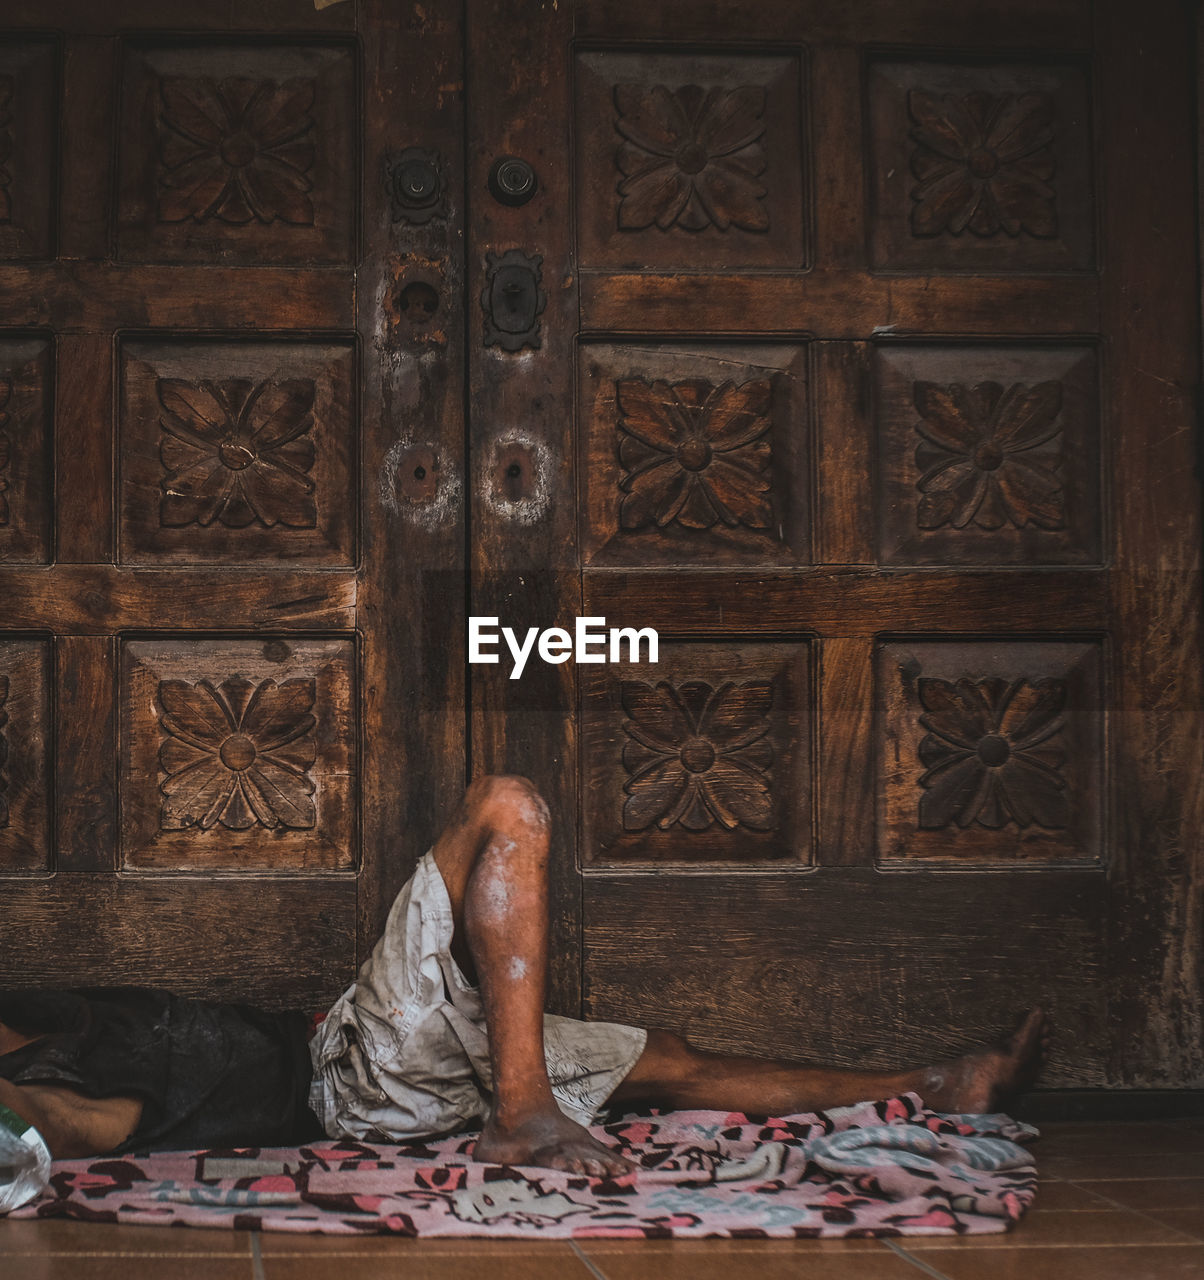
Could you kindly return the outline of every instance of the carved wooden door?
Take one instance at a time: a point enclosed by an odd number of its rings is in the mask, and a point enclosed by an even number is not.
[[[475,612],[542,627],[580,613],[661,631],[660,666],[541,667],[513,683],[494,667],[472,672],[476,764],[530,771],[555,797],[559,826],[557,992],[592,1015],[659,1022],[710,1043],[875,1066],[963,1048],[1040,999],[1059,1029],[1050,1085],[1181,1084],[1200,1079],[1200,501],[1190,403],[1197,367],[1189,28],[1180,7],[1035,1],[993,10],[955,4],[563,2],[520,28],[497,0],[469,2],[469,299],[487,306],[501,254],[517,253],[537,272],[543,310],[514,350],[471,333]],[[488,197],[488,167],[504,153],[529,161],[541,186],[524,205]]]
[[[442,70],[390,6],[341,4],[318,11],[311,0],[165,3],[9,0],[0,20],[0,652],[0,984],[151,982],[277,1004],[320,1005],[354,973],[358,932],[370,942],[388,901],[464,782],[462,612],[458,609],[462,530],[454,504],[417,519],[412,500],[423,466],[460,466],[459,336],[398,285],[403,252],[441,273],[455,220],[429,218],[446,189],[399,204],[400,102],[406,134],[457,156],[462,122],[439,98]]]

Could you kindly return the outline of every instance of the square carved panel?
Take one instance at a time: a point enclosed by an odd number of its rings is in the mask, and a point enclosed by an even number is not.
[[[130,341],[122,345],[120,434],[121,560],[131,563],[191,562],[302,561],[345,566],[354,564],[356,519],[355,459],[356,455],[355,356],[351,342]]]
[[[690,863],[781,861],[810,862],[812,845],[810,808],[811,660],[808,644],[722,644],[661,642],[659,663],[580,667],[582,686],[583,859],[591,863],[644,861]]]
[[[46,871],[52,870],[50,801],[51,785],[50,753],[53,741],[52,712],[52,654],[49,640],[0,638],[0,875],[9,872]]]
[[[52,517],[50,390],[51,380],[51,345],[46,339],[0,337],[0,563],[46,563],[50,562]]]
[[[57,48],[53,40],[5,40],[0,46],[0,259],[46,259],[53,256],[55,162],[57,154]]]
[[[1080,642],[898,641],[881,644],[876,655],[878,763],[878,855],[881,862],[941,861],[974,866],[1101,861],[1107,724],[1100,645]]]
[[[580,347],[582,540],[586,561],[599,565],[726,564],[798,562],[808,560],[809,454],[805,348],[781,346],[623,346],[586,343]]]
[[[258,636],[255,640],[209,639],[146,639],[125,642],[122,652],[120,702],[123,774],[121,782],[122,863],[127,869],[245,869],[290,871],[350,869],[356,862],[357,710],[355,696],[355,652],[353,640]]]
[[[898,270],[1032,271],[1085,270],[1094,265],[1089,92],[1085,70],[1077,64],[994,62],[952,64],[935,60],[873,60],[868,71],[868,116],[870,127],[871,258],[876,267]]]
[[[1086,346],[941,344],[881,344],[875,350],[878,498],[878,555],[881,563],[926,565],[1087,564],[1101,560],[1100,454],[1097,363],[1095,349]]]
[[[805,267],[808,230],[804,169],[809,159],[800,115],[801,73],[798,57],[606,51],[581,52],[576,61],[577,169],[575,181],[580,259],[584,266],[653,271],[677,267],[704,271],[769,266]]]
[[[127,45],[123,66],[118,232],[119,256],[136,260],[254,263],[347,263],[354,258],[357,182],[356,77],[353,47],[341,45],[202,44],[185,46],[146,41]]]

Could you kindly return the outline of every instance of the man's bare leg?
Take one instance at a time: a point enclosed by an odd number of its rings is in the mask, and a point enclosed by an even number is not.
[[[547,905],[548,813],[538,791],[522,777],[495,776],[478,779],[469,787],[460,809],[434,847],[434,858],[448,889],[456,925],[452,951],[460,967],[479,982],[486,1016],[494,1083],[494,1105],[475,1153],[480,1161],[532,1164],[599,1176],[627,1171],[632,1165],[561,1113],[550,1090],[543,1051],[543,1025],[548,947]],[[899,1072],[861,1072],[699,1051],[673,1033],[651,1030],[645,1052],[612,1097],[612,1102],[771,1114],[809,1112],[914,1090],[934,1110],[977,1112],[991,1110],[1035,1080],[1047,1034],[1044,1012],[1034,1009],[1009,1040],[950,1061]]]
[[[647,1049],[612,1097],[612,1102],[640,1103],[684,1109],[716,1109],[766,1115],[781,1115],[821,1110],[910,1091],[918,1094],[930,1109],[948,1112],[993,1112],[1034,1083],[1048,1036],[1044,1011],[1033,1009],[1010,1038],[952,1060],[898,1072],[867,1072],[820,1067],[698,1051],[676,1034],[650,1030]]]
[[[561,1112],[551,1092],[544,1059],[543,1026],[548,960],[548,810],[535,788],[522,777],[490,776],[471,783],[459,812],[434,846],[434,859],[449,891],[456,927],[452,950],[458,965],[479,983],[485,1011],[494,1088],[493,1107],[475,1151],[476,1159],[492,1163],[530,1164],[599,1176],[611,1176],[630,1170],[631,1164]]]

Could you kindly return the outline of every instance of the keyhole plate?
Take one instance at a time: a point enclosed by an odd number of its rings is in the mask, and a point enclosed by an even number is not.
[[[489,252],[486,284],[481,296],[485,327],[485,346],[497,345],[508,351],[517,351],[527,346],[538,348],[541,344],[539,318],[546,305],[546,295],[541,287],[541,255],[528,256],[518,249],[511,249],[501,254]]]

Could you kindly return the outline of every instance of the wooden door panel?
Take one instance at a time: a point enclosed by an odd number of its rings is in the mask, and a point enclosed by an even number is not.
[[[1105,861],[1106,702],[1102,685],[1103,657],[1099,643],[964,641],[882,642],[876,652],[878,859],[881,866],[912,866],[937,859],[963,866],[1077,862],[1098,865]]]
[[[120,342],[121,407],[118,490],[123,495],[119,555],[125,563],[305,563],[347,568],[355,563],[357,434],[355,345],[352,335],[324,343],[290,341]]]
[[[912,59],[885,55],[871,59],[865,74],[870,137],[866,168],[870,186],[870,260],[876,269],[917,271],[1086,270],[1094,265],[1094,205],[1091,188],[1090,86],[1083,66],[1071,63],[1008,61],[966,63],[936,58]]]
[[[873,347],[878,527],[876,537],[879,564],[958,566],[1099,564],[1102,552],[1101,522],[1100,425],[1097,358],[1093,345],[1024,346],[878,343]]]
[[[802,176],[801,70],[797,56],[715,56],[693,53],[653,54],[602,50],[579,53],[576,64],[578,254],[582,267],[658,269],[695,266],[701,258],[714,267],[800,267],[807,262]]]
[[[289,44],[125,43],[121,91],[122,119],[117,244],[121,258],[164,261],[265,262],[349,262],[355,249],[355,57],[350,45]]]
[[[18,2],[5,7],[6,43],[0,57],[0,130],[9,130],[0,181],[16,220],[0,217],[0,481],[8,519],[0,519],[0,664],[4,701],[0,875],[9,922],[0,959],[0,984],[149,982],[280,1005],[323,1006],[349,981],[384,912],[463,783],[462,650],[463,619],[446,579],[462,561],[462,462],[460,336],[447,321],[460,268],[448,258],[463,200],[420,230],[397,211],[391,174],[404,118],[442,158],[444,191],[458,193],[463,121],[433,106],[436,86],[455,79],[460,34],[416,43],[386,4],[314,6],[267,0],[238,4]],[[410,254],[418,255],[444,291],[438,335],[389,324]],[[446,465],[435,519],[397,474],[411,446],[434,445]],[[38,242],[33,212],[62,235]],[[360,766],[360,740],[372,742],[371,769]],[[422,760],[421,786],[407,765]]]
[[[663,644],[656,668],[631,666],[617,678],[612,668],[582,678],[581,738],[584,797],[582,861],[584,865],[786,861],[806,864],[812,860],[811,821],[812,654],[806,641],[787,644],[743,643],[735,653],[729,644]]]
[[[801,562],[809,560],[810,507],[807,354],[805,346],[678,345],[670,348],[591,343],[580,346],[582,525],[582,557],[590,566]]]
[[[1151,787],[1122,727],[1169,684],[1180,690],[1200,622],[1191,568],[1170,584],[1153,571],[1183,544],[1138,496],[1159,490],[1141,441],[1187,439],[1184,368],[1195,363],[1193,301],[1175,265],[1196,251],[1185,221],[1164,257],[1136,249],[1188,177],[1166,142],[1187,128],[1186,67],[1170,7],[1159,13],[1157,48],[1135,38],[1115,5],[1106,45],[1081,4],[1033,5],[973,16],[950,5],[658,5],[606,0],[577,7],[572,135],[580,295],[578,452],[583,613],[661,632],[663,672],[599,666],[580,675],[585,1007],[596,1016],[646,1016],[732,1048],[753,1039],[782,1052],[885,1064],[952,1040],[948,1026],[989,1034],[1019,1002],[1046,1000],[1070,1038],[1047,1079],[1061,1085],[1191,1078],[1200,1056],[1185,1049],[1198,968],[1178,941],[1197,874],[1147,837],[1140,867],[1123,842]],[[755,667],[779,648],[806,652],[788,743],[761,709],[742,802],[753,816],[788,748],[812,762],[779,831],[723,824],[719,744],[699,728],[708,697],[773,681]],[[768,373],[772,408],[740,482],[725,490],[747,518],[717,519],[704,406],[726,381],[746,398]],[[1158,140],[1137,198],[1124,119],[1150,116],[1146,85],[1177,86],[1146,126]],[[1174,330],[1160,318],[1157,343],[1123,300],[1176,291]],[[1169,709],[1155,735],[1180,779],[1191,729]],[[1198,529],[1199,486],[1178,485],[1175,522]],[[1155,635],[1135,603],[1139,582],[1167,621]],[[1162,370],[1157,388],[1120,354],[1139,350]],[[1124,1026],[1150,1028],[1145,1055],[1122,1048]],[[784,382],[806,395],[782,414]],[[1158,997],[1141,1009],[1137,969]],[[1199,786],[1176,809],[1198,812]],[[1166,472],[1190,474],[1185,453]]]
[[[190,870],[249,869],[284,871],[348,870],[354,868],[358,843],[356,827],[358,713],[355,685],[355,647],[352,638],[316,639],[261,635],[252,640],[167,639],[128,641],[122,647],[120,705],[122,741],[122,868]]]

